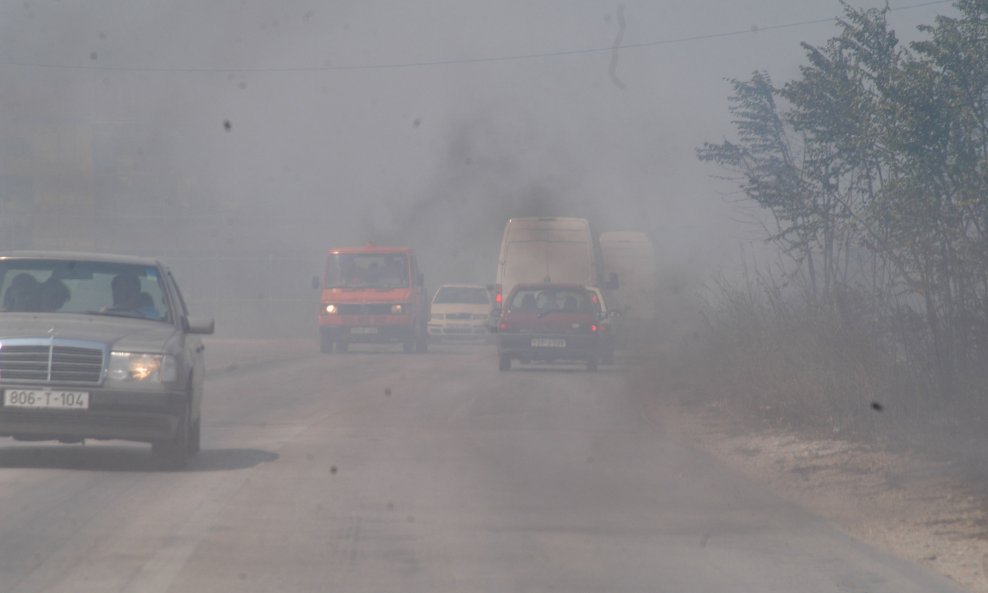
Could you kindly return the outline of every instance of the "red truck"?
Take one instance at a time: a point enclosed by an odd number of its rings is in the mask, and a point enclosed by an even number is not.
[[[321,289],[318,322],[321,352],[345,352],[351,343],[401,343],[406,353],[426,351],[428,342],[427,326],[430,316],[430,306],[424,286],[424,281],[412,249],[404,247],[387,247],[370,244],[361,247],[337,248],[328,250],[323,277],[314,279],[315,286]]]

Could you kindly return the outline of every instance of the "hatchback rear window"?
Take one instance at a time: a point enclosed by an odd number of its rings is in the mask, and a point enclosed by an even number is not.
[[[512,297],[509,307],[512,310],[528,310],[541,312],[552,311],[561,311],[579,313],[595,313],[595,306],[590,295],[586,291],[577,289],[551,287],[553,288],[519,288]]]

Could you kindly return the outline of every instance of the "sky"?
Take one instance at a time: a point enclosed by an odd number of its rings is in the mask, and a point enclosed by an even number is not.
[[[832,20],[843,12],[840,3],[820,0],[627,1],[555,0],[281,1],[233,0],[153,2],[34,0],[0,3],[0,133],[0,154],[34,165],[0,165],[0,219],[24,213],[4,206],[11,194],[49,186],[51,199],[75,213],[52,230],[19,236],[33,247],[60,246],[56,237],[83,236],[95,250],[150,251],[186,263],[200,256],[308,254],[300,267],[313,267],[326,248],[368,242],[408,244],[418,249],[431,282],[492,282],[498,242],[506,217],[534,214],[589,217],[598,229],[648,231],[666,266],[688,268],[701,275],[737,264],[739,245],[761,245],[763,237],[733,186],[716,177],[723,171],[695,159],[697,146],[733,137],[727,100],[731,78],[745,79],[764,69],[778,85],[797,76],[805,57],[799,43],[821,44],[837,32]],[[921,38],[915,27],[954,10],[949,2],[890,2],[889,22],[903,41]],[[132,224],[129,232],[84,234],[109,208],[93,206],[93,194],[117,195],[110,210]],[[169,244],[176,224],[182,226],[181,242]],[[861,1],[855,7],[880,7],[884,2]]]

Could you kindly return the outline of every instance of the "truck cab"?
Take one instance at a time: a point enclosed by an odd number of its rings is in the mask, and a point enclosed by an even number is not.
[[[314,282],[321,291],[318,318],[320,348],[323,353],[344,352],[350,343],[401,343],[406,353],[426,351],[428,342],[427,326],[430,316],[430,305],[414,251],[406,247],[388,247],[373,245],[328,250],[322,277]]]

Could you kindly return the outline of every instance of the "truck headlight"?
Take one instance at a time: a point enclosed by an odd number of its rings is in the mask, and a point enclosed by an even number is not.
[[[324,306],[324,310],[326,314],[333,315],[338,314],[339,310],[336,304],[328,304]]]
[[[405,308],[403,304],[393,304],[391,307],[391,314],[401,314],[404,312]]]
[[[109,380],[124,382],[130,381],[139,382],[171,382],[177,380],[177,365],[176,360],[173,356],[159,354],[111,351],[108,375]]]

